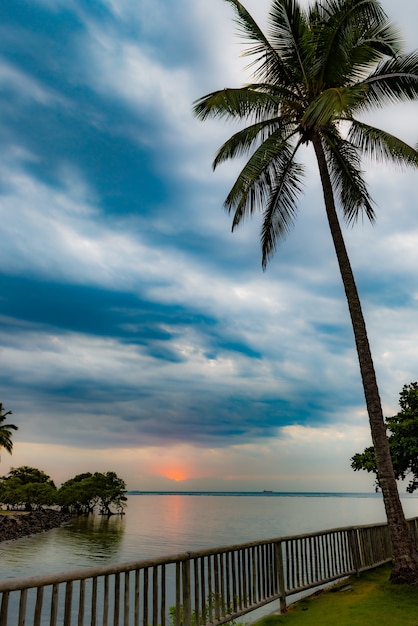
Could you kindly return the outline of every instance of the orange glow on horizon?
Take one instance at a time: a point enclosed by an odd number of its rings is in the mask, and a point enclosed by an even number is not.
[[[188,477],[186,473],[183,469],[179,468],[173,468],[171,469],[163,470],[159,472],[161,476],[163,476],[171,480],[178,482],[186,480]]]

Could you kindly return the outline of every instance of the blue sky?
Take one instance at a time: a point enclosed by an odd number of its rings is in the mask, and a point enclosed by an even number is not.
[[[211,164],[215,151],[235,129],[217,121],[202,124],[192,117],[192,101],[217,88],[242,85],[247,79],[231,7],[221,0],[3,0],[0,6],[0,221],[0,354],[1,400],[18,426],[13,456],[1,453],[2,474],[21,464],[38,466],[60,482],[82,471],[116,470],[133,489],[371,490],[373,479],[351,472],[348,459],[370,442],[362,390],[346,305],[326,223],[313,155],[306,151],[308,174],[297,224],[263,274],[259,246],[259,219],[254,218],[233,234],[222,204],[240,164],[226,164],[213,174]],[[417,379],[418,231],[416,173],[368,162],[367,179],[377,206],[377,224],[359,224],[345,233],[366,316],[385,414],[395,414],[401,386]],[[414,145],[418,139],[416,103],[377,111],[372,120]],[[383,5],[404,34],[407,51],[418,47],[416,0],[384,0]],[[247,0],[246,6],[264,26],[270,1]]]

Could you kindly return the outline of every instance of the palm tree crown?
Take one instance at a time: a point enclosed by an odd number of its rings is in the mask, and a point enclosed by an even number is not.
[[[12,430],[16,431],[18,428],[16,425],[8,423],[4,424],[5,419],[8,415],[12,415],[12,411],[4,412],[3,404],[0,402],[0,448],[3,448],[11,454],[13,449]]]
[[[249,43],[245,55],[250,57],[255,82],[238,89],[225,89],[206,95],[195,103],[194,111],[198,118],[219,117],[250,123],[235,134],[219,149],[213,164],[214,168],[226,160],[245,155],[249,157],[225,201],[226,210],[233,213],[233,229],[247,216],[259,209],[263,214],[261,238],[263,268],[293,224],[297,213],[304,171],[303,165],[296,160],[299,149],[306,144],[312,145],[316,157],[323,191],[325,209],[350,312],[373,443],[394,555],[393,582],[418,582],[418,553],[410,536],[397,489],[372,357],[360,301],[336,210],[337,203],[348,223],[363,215],[373,222],[375,214],[361,168],[361,157],[366,156],[414,167],[418,167],[418,151],[400,139],[359,119],[359,115],[392,102],[418,99],[418,53],[403,54],[399,34],[389,22],[378,0],[317,0],[304,10],[296,0],[273,0],[269,15],[269,37],[265,35],[239,0],[226,0],[234,7],[241,33]]]
[[[396,30],[390,25],[380,4],[374,0],[328,0],[315,3],[304,11],[295,0],[273,0],[270,12],[270,38],[266,37],[240,2],[236,0],[226,0],[234,6],[242,33],[250,44],[244,56],[250,56],[256,82],[237,89],[224,89],[205,96],[195,103],[195,113],[202,121],[210,116],[250,121],[250,125],[236,133],[219,150],[213,163],[214,169],[223,161],[250,153],[250,158],[240,173],[225,202],[226,209],[233,213],[233,229],[245,217],[259,209],[264,215],[261,238],[264,267],[281,239],[287,234],[295,219],[304,167],[295,160],[300,147],[319,138],[326,160],[333,188],[346,220],[352,223],[362,212],[373,221],[374,209],[360,167],[360,159],[363,154],[404,164],[418,165],[418,152],[403,141],[386,132],[356,119],[356,115],[391,102],[416,98],[418,94],[418,53],[401,55],[401,40]]]

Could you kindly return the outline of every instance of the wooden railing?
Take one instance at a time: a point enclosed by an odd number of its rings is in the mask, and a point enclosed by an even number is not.
[[[391,560],[391,549],[387,525],[380,524],[339,529],[185,553],[157,559],[82,569],[57,574],[21,579],[7,579],[0,582],[0,626],[169,626],[195,626],[218,625],[239,617],[276,600],[280,603],[281,612],[286,609],[286,598],[296,593],[378,566]],[[418,517],[408,521],[416,543],[418,538]]]

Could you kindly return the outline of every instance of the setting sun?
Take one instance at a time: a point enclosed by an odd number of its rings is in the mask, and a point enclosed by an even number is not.
[[[161,472],[161,475],[177,482],[182,481],[187,479],[187,476],[185,471],[181,469],[177,468],[172,468],[174,469],[165,470]]]

